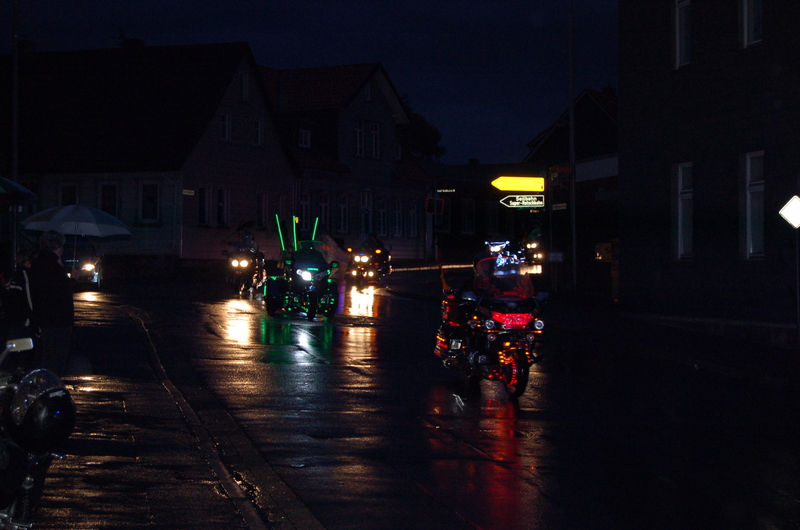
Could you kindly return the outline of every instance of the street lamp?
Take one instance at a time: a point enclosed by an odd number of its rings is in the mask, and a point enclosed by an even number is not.
[[[796,229],[796,242],[795,241],[796,250],[795,254],[796,260],[796,298],[797,320],[798,346],[800,348],[800,233],[797,229],[800,228],[800,199],[796,194],[784,205],[780,211],[780,215]]]

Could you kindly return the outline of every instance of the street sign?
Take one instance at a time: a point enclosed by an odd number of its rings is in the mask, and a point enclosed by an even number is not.
[[[509,195],[500,200],[500,202],[507,207],[512,208],[543,208],[545,204],[544,195]]]
[[[501,176],[492,181],[492,185],[496,188],[502,191],[522,191],[543,192],[545,189],[545,181],[544,177],[516,176]]]

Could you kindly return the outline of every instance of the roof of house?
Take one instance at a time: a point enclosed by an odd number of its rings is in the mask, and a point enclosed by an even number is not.
[[[600,131],[600,127],[615,129],[618,123],[618,98],[608,89],[602,92],[585,89],[574,101],[574,118],[576,127],[575,144],[576,156],[580,158],[597,156],[616,152],[616,134],[606,134],[605,130]],[[559,118],[528,143],[529,152],[525,158],[526,163],[538,157],[563,159],[567,152],[569,127],[568,116],[569,110],[566,110]]]
[[[404,110],[400,104],[398,95],[380,63],[366,63],[360,64],[279,70],[267,67],[260,67],[268,95],[278,112],[339,111],[346,108],[371,78],[375,78],[384,92],[395,116],[402,123],[408,122]]]
[[[242,60],[254,62],[248,43],[236,43],[154,47],[137,46],[86,51],[22,53],[19,62],[19,135],[20,173],[36,173],[167,171],[179,170],[209,125]],[[4,56],[0,65],[0,78],[10,79],[10,57]],[[10,83],[3,82],[0,95],[6,109],[10,108]],[[10,111],[0,116],[4,131],[10,131]]]

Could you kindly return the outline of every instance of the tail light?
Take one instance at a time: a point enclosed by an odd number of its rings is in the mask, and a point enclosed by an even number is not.
[[[531,313],[520,314],[510,313],[492,312],[492,320],[500,323],[503,329],[524,329],[530,326],[531,323],[536,317]]]

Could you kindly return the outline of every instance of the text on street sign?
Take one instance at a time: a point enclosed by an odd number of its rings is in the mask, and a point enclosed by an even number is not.
[[[500,203],[510,208],[543,208],[545,204],[544,195],[509,195],[500,200]]]

